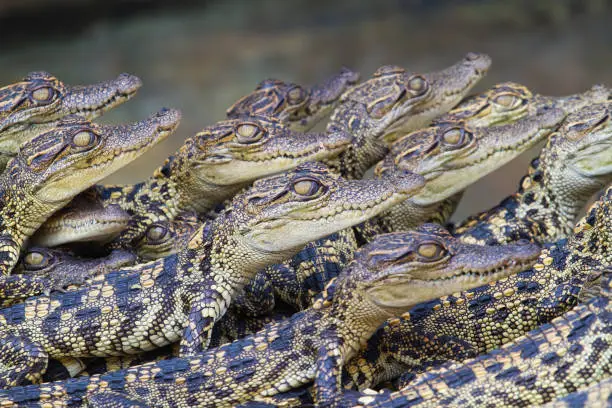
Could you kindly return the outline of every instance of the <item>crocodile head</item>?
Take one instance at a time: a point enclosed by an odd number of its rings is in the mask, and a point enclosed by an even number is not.
[[[496,85],[492,88],[480,94],[466,98],[458,105],[446,114],[442,115],[434,121],[434,124],[456,121],[464,121],[475,127],[483,127],[504,124],[513,122],[529,114],[530,112],[530,105],[533,100],[533,94],[527,87],[513,82],[504,82]]]
[[[409,197],[422,187],[422,178],[413,174],[390,175],[384,179],[354,180],[345,180],[320,163],[306,163],[289,172],[256,181],[250,189],[234,198],[230,207],[228,224],[233,230],[232,236],[237,240],[239,246],[246,248],[252,253],[271,255],[277,253],[279,261],[290,257],[305,244],[328,235],[339,230],[353,226],[378,214],[393,205]]]
[[[539,258],[540,247],[527,241],[505,246],[485,246],[462,243],[443,228],[434,224],[424,224],[414,230],[381,235],[369,244],[357,251],[355,258],[337,278],[334,300],[336,307],[343,309],[346,316],[359,316],[361,327],[351,327],[350,333],[361,333],[365,339],[386,319],[401,315],[414,305],[446,295],[478,287],[529,268]],[[350,319],[355,323],[357,319]]]
[[[390,144],[403,134],[413,131],[428,125],[434,119],[440,115],[446,113],[462,100],[478,81],[484,77],[491,64],[491,59],[487,55],[478,53],[468,53],[463,59],[450,67],[440,71],[421,75],[420,80],[412,79],[412,83],[407,83],[415,89],[425,90],[423,95],[407,114],[384,129],[381,136],[386,144]],[[376,75],[400,75],[403,70],[398,67],[383,67]]]
[[[351,135],[341,131],[329,134],[312,132],[306,133],[294,131],[277,119],[261,117],[250,117],[219,122],[187,140],[170,164],[170,171],[177,179],[177,188],[187,208],[203,211],[232,196],[243,187],[256,179],[293,168],[302,163],[336,156],[348,147],[353,139]]]
[[[23,145],[18,155],[9,162],[2,179],[2,188],[12,197],[5,205],[12,206],[31,204],[44,211],[37,215],[37,220],[44,221],[51,213],[67,204],[74,196],[113,172],[129,163],[147,151],[174,131],[180,121],[180,113],[175,110],[164,109],[144,120],[128,125],[100,125],[72,115],[62,119],[56,128],[35,138]]]
[[[274,79],[263,80],[252,93],[241,98],[227,110],[227,118],[239,118],[243,116],[265,116],[277,118],[288,125],[294,130],[306,130],[312,127],[334,107],[343,93],[358,81],[359,74],[345,68],[336,75],[309,90],[304,88],[299,85]]]
[[[106,242],[111,240],[127,227],[131,216],[119,206],[113,204],[104,206],[96,189],[89,189],[74,198],[70,203],[52,216],[40,227],[31,239],[32,244],[43,246],[56,246],[71,242],[86,241],[93,241]]]
[[[92,259],[80,258],[67,251],[63,250],[40,247],[30,247],[15,268],[14,273],[44,277],[51,281],[52,289],[62,289],[72,284],[77,285],[84,283],[86,279],[96,275],[104,274],[135,263],[137,257],[129,251],[121,250],[114,250],[108,256]]]
[[[545,110],[554,108],[563,110],[567,115],[586,106],[607,101],[611,90],[601,85],[596,85],[583,93],[573,95],[557,97],[534,94],[525,86],[511,82],[505,82],[497,85],[489,90],[478,95],[466,98],[457,106],[449,112],[435,120],[434,124],[450,121],[461,120],[472,126],[482,127],[512,123],[526,116],[536,114]]]
[[[0,153],[11,155],[16,154],[21,144],[37,135],[49,130],[57,124],[59,119],[70,114],[77,114],[88,119],[92,119],[131,98],[142,85],[141,80],[133,75],[121,74],[116,79],[87,86],[72,86],[66,85],[50,74],[45,72],[31,72],[23,80],[0,89]]]
[[[188,244],[189,239],[201,224],[201,221],[195,212],[183,212],[171,220],[161,221],[155,222],[148,226],[143,236],[135,245],[135,249],[140,258],[146,260],[158,259],[178,252]]]
[[[544,182],[550,191],[554,192],[554,199],[560,201],[562,210],[574,209],[576,202],[583,203],[585,199],[612,181],[612,105],[607,103],[588,106],[568,116],[557,132],[550,136],[547,144],[541,152],[539,168],[543,172]]]
[[[565,113],[558,109],[549,109],[537,115],[529,116],[511,124],[492,127],[473,127],[462,122],[445,122],[407,135],[395,142],[389,154],[377,166],[375,172],[378,176],[383,175],[388,171],[399,169],[414,172],[424,177],[427,181],[425,187],[411,199],[415,204],[426,205],[439,202],[465,189],[468,185],[513,159],[536,144],[553,131],[565,117]]]

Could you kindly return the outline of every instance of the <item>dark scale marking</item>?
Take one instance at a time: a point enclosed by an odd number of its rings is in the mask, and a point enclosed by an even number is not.
[[[508,380],[513,378],[517,376],[521,373],[519,369],[515,367],[511,367],[507,369],[502,371],[495,376],[496,379],[501,380]]]

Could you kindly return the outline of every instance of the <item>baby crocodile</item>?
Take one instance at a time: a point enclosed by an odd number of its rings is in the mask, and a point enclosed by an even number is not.
[[[421,138],[414,137],[396,142],[384,162],[377,167],[378,177],[383,178],[391,172],[408,170],[417,172],[426,178],[427,182],[424,188],[409,199],[394,206],[390,210],[357,228],[359,241],[346,234],[336,234],[307,247],[289,262],[266,268],[249,286],[242,306],[249,314],[259,314],[273,307],[276,298],[301,310],[310,305],[314,294],[319,293],[328,281],[335,276],[352,257],[358,242],[367,242],[375,234],[413,228],[432,216],[431,206],[417,203],[415,197],[441,200],[463,189],[472,181],[512,159],[553,131],[565,116],[562,110],[550,109],[539,115],[529,116],[511,124],[494,127],[473,129],[461,122],[440,124],[420,132]],[[444,189],[451,189],[450,194],[444,195]]]
[[[426,187],[414,198],[393,208],[364,226],[360,232],[362,241],[374,234],[409,229],[426,221],[445,223],[454,211],[464,189],[470,184],[521,154],[542,140],[554,129],[560,110],[565,116],[598,102],[605,102],[610,92],[607,88],[597,86],[581,94],[562,97],[550,97],[531,94],[527,88],[513,83],[503,83],[482,94],[462,102],[459,106],[437,120],[435,126],[402,137],[393,144],[390,152],[376,168],[376,174],[383,174],[385,170],[394,168],[405,169],[422,174],[428,181]],[[513,124],[527,117],[534,117],[541,122],[542,132],[530,138],[521,136],[521,130],[516,128],[514,140],[496,136],[497,126]],[[496,125],[494,129],[485,129],[489,137],[481,138],[482,129]]]
[[[172,132],[179,123],[180,113],[175,110],[163,110],[149,118],[131,125],[111,126],[98,125],[77,117],[70,116],[61,120],[57,128],[35,138],[23,145],[17,156],[8,163],[6,170],[0,178],[0,274],[8,275],[18,260],[20,252],[26,240],[51,214],[64,206],[76,195],[94,183],[138,157]],[[19,292],[20,287],[7,287],[2,280],[0,287],[8,291],[15,290],[14,296],[26,296]],[[3,301],[10,297],[6,292]]]
[[[277,262],[294,254],[307,242],[363,221],[407,197],[422,186],[422,179],[414,175],[402,175],[383,180],[366,180],[346,181],[319,164],[310,162],[282,175],[256,181],[252,188],[234,198],[231,206],[213,221],[204,224],[195,232],[186,248],[177,255],[100,276],[91,284],[80,290],[31,298],[24,303],[0,310],[0,348],[8,351],[0,356],[3,369],[0,376],[3,386],[16,385],[26,379],[36,381],[46,368],[48,357],[82,357],[133,354],[163,346],[181,339],[181,355],[189,355],[206,348],[213,324],[222,316],[236,294],[257,271],[268,263]]]
[[[486,244],[495,244],[511,242],[520,239],[527,239],[537,242],[551,242],[568,236],[579,213],[592,195],[612,181],[612,104],[596,104],[583,108],[568,116],[557,132],[550,136],[547,144],[538,157],[531,164],[528,174],[521,180],[518,191],[505,199],[497,206],[462,223],[454,231],[464,242]]]
[[[490,59],[486,54],[468,53],[465,58],[447,69],[427,74],[410,73],[398,66],[383,66],[376,71],[370,79],[352,88],[342,96],[339,105],[332,114],[327,127],[327,132],[345,131],[355,135],[355,142],[337,158],[324,161],[345,177],[361,178],[368,169],[384,157],[387,151],[387,146],[398,132],[408,132],[421,128],[456,105],[486,73],[491,63]]]
[[[104,207],[100,193],[97,189],[88,189],[73,199],[70,203],[48,219],[36,232],[32,237],[31,241],[33,244],[47,247],[60,245],[69,242],[80,242],[85,236],[87,241],[98,241],[102,243],[111,240],[128,227],[130,215],[118,205],[111,204]]]
[[[202,354],[152,363],[106,374],[54,383],[18,388],[0,392],[0,405],[10,407],[10,401],[21,406],[42,406],[46,404],[61,404],[65,406],[98,405],[96,401],[119,404],[137,400],[142,406],[187,407],[231,407],[240,402],[277,393],[312,382],[315,377],[317,355],[322,353],[322,357],[349,358],[383,320],[402,312],[409,305],[446,293],[483,284],[517,271],[540,251],[533,244],[502,247],[489,247],[462,244],[440,227],[431,225],[414,232],[384,235],[357,253],[356,260],[328,287],[329,293],[312,307],[284,321],[267,326],[259,333]]]
[[[397,392],[363,396],[358,400],[358,404],[344,404],[355,408],[376,407],[383,408],[400,407],[439,407],[448,405],[466,407],[515,407],[538,406],[609,378],[612,371],[612,311],[611,298],[612,270],[607,271],[604,284],[605,294],[580,305],[511,343],[486,355],[480,356],[463,364],[450,364],[420,376],[412,384]]]
[[[596,202],[574,230],[574,234],[567,240],[562,240],[544,250],[532,268],[496,282],[476,289],[442,297],[434,301],[417,305],[395,322],[383,325],[355,358],[348,363],[346,384],[353,382],[364,389],[394,378],[405,372],[422,372],[445,361],[461,361],[494,349],[561,315],[576,305],[578,296],[586,281],[593,278],[594,267],[606,267],[612,263],[612,254],[609,250],[612,227],[612,186],[604,195]],[[414,376],[408,373],[403,380],[404,384]]]
[[[105,257],[87,259],[78,257],[65,250],[54,249],[39,247],[30,247],[15,268],[14,273],[46,278],[50,283],[50,290],[63,290],[72,285],[79,285],[83,283],[89,278],[97,275],[109,273],[122,267],[131,265],[135,263],[136,257],[133,253],[123,250],[115,250]]]
[[[338,103],[341,95],[351,87],[355,85],[359,79],[359,74],[344,67],[338,74],[328,79],[323,83],[315,86],[310,89],[305,89],[299,85],[272,79],[263,80],[253,92],[243,97],[233,104],[227,111],[227,118],[238,118],[246,116],[264,116],[277,118],[286,123],[294,130],[305,131],[311,128],[330,112]]]
[[[127,228],[109,244],[110,247],[131,249],[152,223],[172,219],[182,211],[192,210],[205,212],[237,193],[256,179],[293,168],[302,163],[334,156],[345,150],[352,140],[352,136],[342,131],[328,134],[318,133],[304,133],[293,131],[276,119],[261,117],[249,117],[218,122],[186,140],[183,146],[160,167],[147,181],[132,185],[106,186],[102,185],[93,187],[102,199],[101,206],[117,205],[131,216]],[[92,232],[79,226],[93,223],[81,213],[74,214],[74,208],[56,213],[52,220],[53,225],[46,230],[53,232],[55,242],[64,242],[77,236],[82,240],[92,236]],[[68,225],[63,219],[66,213],[75,218],[80,217],[82,221]],[[38,239],[51,239],[50,234],[41,234]]]
[[[19,82],[0,88],[0,169],[4,169],[9,159],[17,154],[20,145],[36,136],[52,129],[62,117],[72,114],[77,114],[88,119],[96,118],[106,111],[130,99],[142,85],[141,80],[133,75],[121,74],[116,79],[92,85],[82,86],[70,86],[65,84],[51,74],[44,72],[31,72]]]

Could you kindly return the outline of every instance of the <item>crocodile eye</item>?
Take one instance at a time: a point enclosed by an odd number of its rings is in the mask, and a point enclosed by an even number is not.
[[[49,262],[49,257],[42,253],[37,251],[32,251],[25,255],[23,261],[25,269],[39,269],[47,266]]]
[[[417,251],[418,255],[425,259],[427,261],[433,261],[437,260],[441,258],[446,254],[446,250],[440,244],[433,242],[428,242],[430,243],[425,243],[418,246]]]
[[[165,227],[157,224],[153,224],[147,229],[146,236],[148,240],[153,242],[157,242],[165,238],[168,233],[168,229]]]
[[[287,97],[289,104],[294,105],[301,103],[305,100],[305,93],[304,91],[301,87],[297,86],[293,88],[287,93]]]
[[[464,145],[470,138],[470,133],[466,131],[462,128],[453,128],[443,133],[442,138],[443,143],[453,147],[458,147]]]
[[[73,146],[80,148],[84,148],[91,147],[96,143],[97,139],[96,134],[88,130],[81,130],[74,134],[72,138],[72,142]]]
[[[303,178],[294,181],[292,187],[294,192],[298,195],[304,197],[312,197],[316,195],[323,190],[323,186],[317,181],[309,178]]]
[[[408,85],[409,89],[418,95],[422,94],[427,90],[428,86],[428,84],[426,80],[421,76],[415,76],[410,79],[409,78]]]
[[[251,123],[245,123],[238,126],[235,131],[237,137],[238,143],[248,144],[253,143],[261,139],[263,133],[259,126],[255,124]]]
[[[39,104],[47,104],[51,102],[55,97],[56,93],[54,89],[50,87],[41,87],[36,89],[31,92],[31,96],[34,101]]]
[[[516,107],[520,105],[523,101],[523,99],[515,95],[507,94],[503,94],[494,98],[493,101],[495,104],[499,105],[503,108],[507,109],[511,109]]]

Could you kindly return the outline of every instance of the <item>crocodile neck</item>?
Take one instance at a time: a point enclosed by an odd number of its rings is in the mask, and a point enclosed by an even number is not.
[[[594,270],[600,265],[611,265],[612,255],[609,250],[610,232],[612,228],[612,187],[600,198],[574,230],[574,235],[568,240],[561,240],[551,247],[543,250],[536,264],[530,269],[481,287],[420,304],[414,307],[393,325],[385,324],[372,336],[367,345],[348,365],[347,370],[350,375],[345,378],[345,384],[356,384],[360,387],[370,387],[387,380],[404,371],[421,372],[448,360],[461,361],[497,348],[562,314],[574,307],[583,288],[593,277]]]
[[[391,208],[391,209],[368,221],[355,227],[356,236],[361,246],[370,242],[379,234],[411,230],[424,223],[437,223],[442,225],[447,223],[457,206],[464,192],[460,192],[449,198],[443,201],[427,205],[420,205],[409,199]]]
[[[332,169],[346,178],[353,179],[358,179],[362,178],[366,171],[379,161],[383,159],[388,150],[385,144],[378,140],[378,133],[375,128],[375,124],[369,119],[369,115],[363,104],[351,101],[339,106],[333,114],[327,127],[327,132],[345,131],[353,135],[354,141],[346,150],[333,159],[329,159],[322,161]]]
[[[69,200],[54,203],[54,205],[43,203],[33,197],[31,193],[21,186],[17,175],[11,175],[11,177],[3,177],[0,181],[0,242],[1,246],[0,255],[0,274],[9,274],[18,261],[21,249],[27,240],[53,212],[67,204]]]
[[[595,182],[581,183],[581,188],[573,188],[572,182],[564,183],[557,179],[556,172],[547,170],[554,166],[549,163],[556,158],[544,154],[532,161],[527,175],[521,180],[518,191],[505,199],[496,207],[477,216],[469,218],[455,229],[455,234],[460,237],[462,241],[470,243],[497,244],[502,244],[522,239],[530,239],[540,243],[556,241],[571,234],[573,223],[589,197],[603,186]]]

